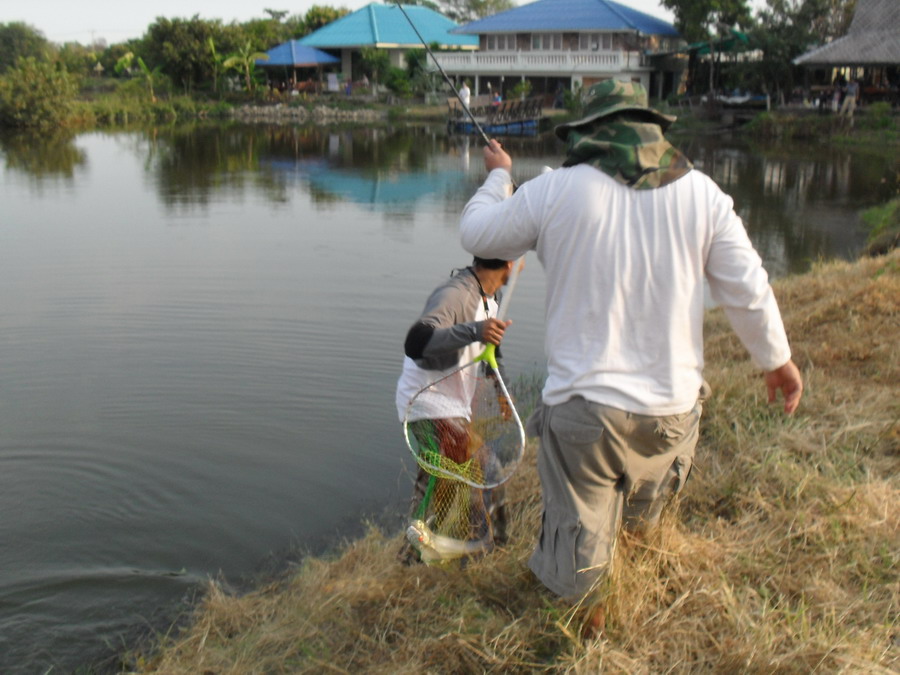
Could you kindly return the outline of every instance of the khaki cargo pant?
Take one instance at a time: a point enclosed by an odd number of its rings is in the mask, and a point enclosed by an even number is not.
[[[576,601],[593,589],[610,566],[619,527],[633,529],[655,525],[666,503],[681,490],[689,474],[698,438],[702,402],[708,395],[708,386],[705,382],[696,406],[686,413],[662,417],[638,415],[590,402],[578,396],[557,406],[539,406],[528,422],[527,433],[541,438],[538,460],[538,470],[542,488],[543,510],[540,537],[528,565],[546,587],[559,596]]]

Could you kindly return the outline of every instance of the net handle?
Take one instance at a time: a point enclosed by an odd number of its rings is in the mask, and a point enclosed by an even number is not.
[[[504,320],[508,311],[509,303],[520,273],[524,265],[525,257],[524,255],[513,262],[513,268],[500,304],[498,308],[497,319]],[[488,344],[480,355],[475,358],[474,361],[486,361],[494,370],[499,372],[499,366],[496,360],[496,350],[497,346],[493,344]]]
[[[504,320],[508,311],[508,307],[520,273],[524,265],[525,256],[523,255],[514,262],[513,268],[500,304],[497,315],[498,320]]]

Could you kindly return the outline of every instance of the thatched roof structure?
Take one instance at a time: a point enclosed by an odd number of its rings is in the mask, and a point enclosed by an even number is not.
[[[796,65],[852,66],[879,66],[900,65],[900,8],[897,0],[858,0],[853,19],[847,35],[812,50],[794,59]]]

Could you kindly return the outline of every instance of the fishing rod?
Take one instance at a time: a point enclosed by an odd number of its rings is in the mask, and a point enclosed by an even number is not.
[[[439,63],[424,39],[407,13],[399,0],[395,0],[397,6],[401,11],[420,40],[426,51],[437,67],[444,79],[451,89],[484,141],[486,145],[490,145],[490,140],[483,129],[467,106],[462,100],[461,96],[452,82]]]

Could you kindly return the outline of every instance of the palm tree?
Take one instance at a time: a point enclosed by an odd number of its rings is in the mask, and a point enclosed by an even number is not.
[[[253,87],[252,74],[253,69],[257,60],[268,60],[269,56],[266,53],[253,51],[251,43],[249,39],[244,46],[236,53],[232,55],[224,61],[223,66],[226,68],[231,68],[244,72],[246,87],[248,91],[252,91]]]

